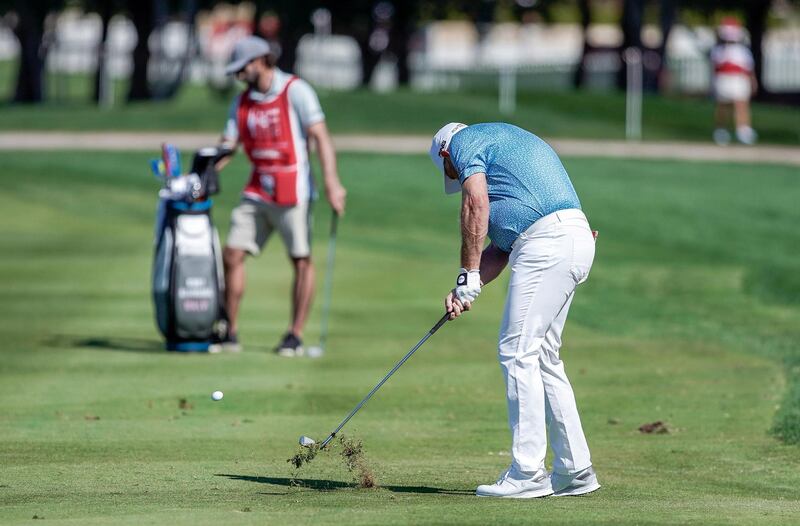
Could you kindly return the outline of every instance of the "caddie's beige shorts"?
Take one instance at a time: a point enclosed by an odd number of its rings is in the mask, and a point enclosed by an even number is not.
[[[230,228],[227,239],[226,246],[232,248],[244,250],[252,255],[258,255],[274,230],[278,230],[283,240],[290,258],[302,258],[310,256],[311,216],[311,206],[309,201],[300,202],[292,207],[282,207],[248,198],[242,198],[239,205],[232,211]]]

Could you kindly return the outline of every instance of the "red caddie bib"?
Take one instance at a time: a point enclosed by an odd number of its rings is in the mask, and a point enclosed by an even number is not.
[[[734,62],[729,61],[725,61],[720,63],[715,66],[715,73],[720,74],[735,74],[748,75],[750,74],[750,70],[742,65]]]
[[[280,94],[271,100],[263,102],[251,100],[249,88],[241,95],[237,115],[239,137],[245,151],[253,166],[250,178],[243,192],[246,196],[288,207],[296,205],[298,200],[297,191],[298,164],[291,124],[288,90],[297,77],[292,76]]]

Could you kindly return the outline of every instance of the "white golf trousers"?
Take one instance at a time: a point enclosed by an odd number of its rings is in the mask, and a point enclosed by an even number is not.
[[[511,276],[499,338],[498,357],[506,381],[509,424],[512,435],[512,461],[519,470],[532,472],[544,467],[548,436],[554,452],[554,471],[561,474],[571,474],[591,466],[590,453],[582,428],[572,388],[559,355],[561,336],[576,286],[587,279],[595,253],[594,239],[585,215],[577,208],[551,213],[537,221],[515,241],[509,259]]]

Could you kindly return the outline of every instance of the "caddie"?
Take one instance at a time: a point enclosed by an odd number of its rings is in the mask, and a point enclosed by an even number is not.
[[[315,193],[309,160],[308,142],[314,140],[320,160],[326,197],[336,214],[344,214],[346,192],[338,177],[335,153],[317,95],[308,83],[277,68],[268,42],[252,35],[237,42],[225,71],[248,85],[246,89],[232,101],[220,145],[233,151],[241,144],[251,164],[251,174],[242,194],[240,203],[232,212],[230,229],[223,254],[226,290],[226,307],[229,320],[228,332],[217,349],[235,351],[240,349],[238,338],[238,315],[245,284],[245,260],[248,255],[258,255],[273,232],[277,231],[282,238],[295,273],[291,293],[291,310],[288,328],[275,350],[284,357],[303,354],[302,336],[314,293],[314,269],[311,257],[311,203]],[[227,160],[217,166],[222,168]]]
[[[512,437],[511,464],[495,483],[477,487],[477,496],[524,498],[586,494],[599,488],[573,392],[560,357],[561,336],[576,287],[587,279],[595,255],[595,239],[572,184],[556,152],[540,138],[524,129],[505,123],[466,124],[449,123],[435,134],[430,151],[431,159],[443,173],[446,194],[461,191],[461,265],[454,288],[445,298],[445,307],[452,320],[470,310],[484,286],[496,278],[509,265],[510,278],[498,346],[499,360],[506,384],[508,419]],[[544,468],[548,437],[554,453],[552,474]],[[484,248],[487,236],[491,242]]]

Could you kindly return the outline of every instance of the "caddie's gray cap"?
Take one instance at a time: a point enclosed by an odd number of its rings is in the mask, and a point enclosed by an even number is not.
[[[250,61],[270,54],[271,50],[267,41],[257,36],[248,36],[238,41],[235,45],[229,61],[225,68],[225,73],[229,75],[234,74],[243,69]]]

